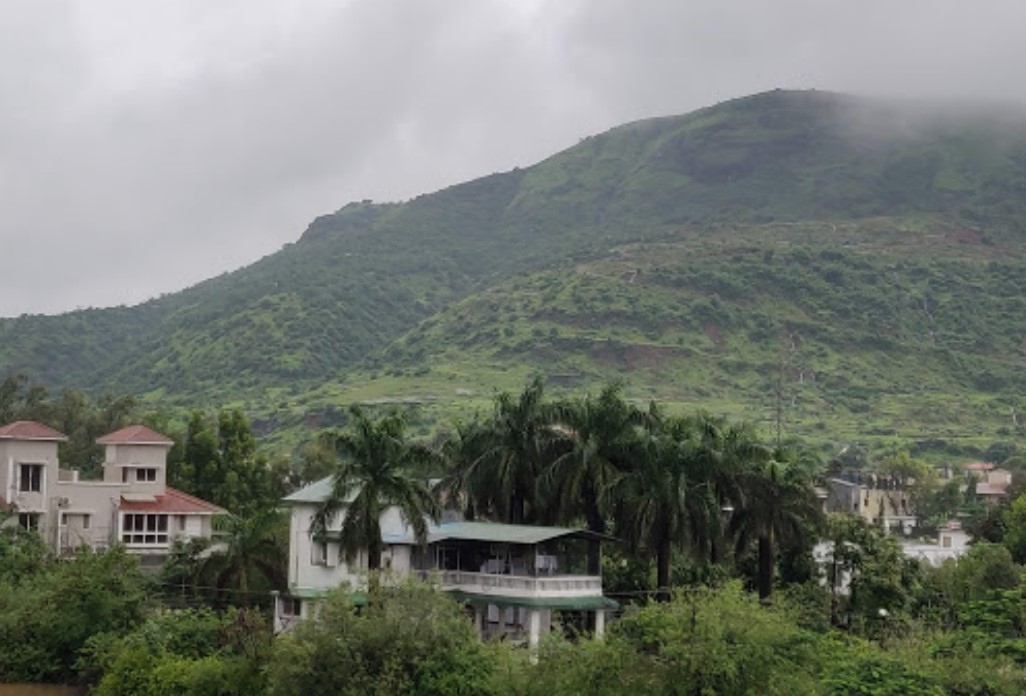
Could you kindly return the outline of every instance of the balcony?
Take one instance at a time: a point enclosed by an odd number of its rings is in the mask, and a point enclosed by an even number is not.
[[[596,596],[602,596],[602,586],[601,577],[578,575],[559,575],[537,576],[498,574],[451,570],[421,572],[422,578],[435,584],[444,591],[459,591],[481,595],[512,598],[546,598]]]

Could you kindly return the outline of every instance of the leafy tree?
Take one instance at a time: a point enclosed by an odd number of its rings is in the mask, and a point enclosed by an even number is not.
[[[613,628],[613,640],[622,640],[640,657],[647,657],[645,664],[656,686],[649,693],[724,694],[784,694],[813,692],[815,676],[823,666],[815,647],[817,642],[806,636],[781,609],[761,606],[735,582],[716,590],[704,588],[678,593],[669,604],[647,606],[628,613]]]
[[[27,376],[19,373],[7,375],[0,384],[0,424],[5,424],[20,420],[45,420],[47,408],[48,393],[46,389],[39,385],[31,385]]]
[[[314,515],[311,534],[324,534],[337,517],[341,517],[340,542],[350,559],[361,549],[367,549],[369,570],[374,574],[380,567],[383,544],[380,527],[381,514],[389,507],[396,507],[405,523],[410,525],[419,543],[426,543],[427,518],[438,519],[438,506],[426,482],[409,475],[410,469],[435,458],[435,454],[425,447],[407,441],[405,419],[397,411],[374,420],[356,405],[350,409],[351,419],[347,430],[334,436],[334,444],[339,460],[332,476],[332,491]]]
[[[833,594],[833,614],[836,623],[843,613],[847,623],[857,628],[875,625],[882,615],[893,616],[907,609],[910,604],[919,579],[919,564],[904,555],[897,540],[860,517],[849,515],[831,517],[828,521],[828,538],[830,549],[826,560],[827,580]],[[845,603],[842,586],[847,578],[848,593]]]
[[[1017,588],[1020,583],[1021,567],[1015,564],[1007,548],[999,544],[978,542],[973,544],[965,554],[956,559],[950,559],[937,568],[928,567],[923,569],[922,586],[919,590],[917,600],[921,606],[919,613],[929,618],[937,617],[947,625],[952,625],[967,603],[988,598],[997,591]]]
[[[90,693],[100,696],[116,696],[122,694],[206,694],[224,696],[256,694],[265,692],[263,669],[272,647],[271,633],[266,621],[255,612],[230,610],[219,614],[207,608],[156,612],[130,632],[98,634],[86,644],[79,661],[80,675],[85,682],[97,684]]]
[[[192,414],[188,423],[182,460],[169,466],[170,483],[191,494],[209,501],[237,514],[243,515],[276,504],[280,490],[275,487],[266,457],[258,453],[249,422],[241,410],[220,411],[215,421],[208,419],[201,410]]]
[[[329,596],[315,619],[303,623],[277,643],[275,653],[268,667],[269,693],[275,696],[306,695],[313,693],[354,694],[418,694],[443,696],[471,696],[490,693],[492,665],[472,626],[458,605],[437,591],[422,585],[409,584],[397,587],[382,587],[372,590],[371,601],[358,614],[346,593],[336,592]]]
[[[51,550],[37,532],[26,529],[14,523],[12,518],[17,514],[13,507],[0,507],[0,586],[8,584],[13,586],[33,577],[51,562]]]
[[[70,560],[54,561],[31,575],[31,580],[15,585],[0,584],[0,634],[4,639],[4,649],[0,651],[0,682],[64,682],[74,679],[76,659],[88,639],[99,632],[126,632],[141,619],[147,603],[147,583],[138,566],[137,560],[118,548],[98,554],[83,548]]]
[[[1002,514],[1002,521],[1004,530],[1003,543],[1010,551],[1014,560],[1018,563],[1026,563],[1026,493],[1015,498],[1011,504]]]

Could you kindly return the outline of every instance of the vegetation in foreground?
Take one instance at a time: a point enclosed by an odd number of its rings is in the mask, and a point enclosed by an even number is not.
[[[1014,694],[1026,687],[1026,494],[1002,508],[975,511],[978,542],[966,556],[935,569],[905,558],[896,539],[855,517],[821,518],[812,503],[811,484],[825,470],[796,443],[765,443],[749,429],[702,413],[670,417],[654,405],[643,411],[624,400],[616,384],[579,400],[549,399],[539,379],[517,394],[499,394],[490,414],[456,426],[451,437],[430,447],[409,440],[403,415],[352,409],[344,432],[326,432],[299,470],[280,470],[256,453],[248,423],[239,412],[194,418],[169,472],[187,490],[220,498],[236,514],[223,519],[216,545],[178,547],[159,577],[149,576],[120,548],[55,560],[35,533],[0,523],[0,681],[74,682],[104,694],[290,694],[330,688],[341,693],[481,694],[673,693],[690,694]],[[343,588],[328,600],[319,616],[286,636],[272,637],[266,615],[270,590],[284,586],[285,521],[273,508],[280,490],[331,474],[337,500],[328,499],[325,515],[360,488],[342,543],[351,545],[377,534],[362,524],[391,502],[404,500],[410,519],[436,511],[422,481],[441,471],[446,494],[465,502],[467,515],[506,522],[579,524],[623,538],[602,559],[606,590],[625,605],[604,641],[592,640],[579,616],[559,616],[561,629],[533,654],[519,645],[478,643],[462,607],[429,587],[372,582],[369,605],[356,609]],[[968,508],[957,487],[933,485],[912,494],[939,517]],[[880,463],[881,474],[930,482],[929,466],[906,455]],[[820,566],[809,555],[816,539],[831,540],[833,551]],[[994,448],[1010,467],[1017,463],[1015,447]],[[16,405],[46,413],[52,403],[38,400]],[[835,465],[867,467],[856,453]]]

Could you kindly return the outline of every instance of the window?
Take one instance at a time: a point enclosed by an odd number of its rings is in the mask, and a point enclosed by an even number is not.
[[[140,468],[136,470],[136,482],[155,482],[157,479],[157,470],[154,468]]]
[[[39,525],[40,514],[36,513],[19,513],[18,518],[19,525],[26,530],[38,531]]]
[[[327,543],[321,542],[314,542],[312,549],[311,562],[314,565],[327,565],[328,557],[328,550]]]
[[[79,529],[86,530],[90,528],[91,520],[91,515],[86,513],[71,513],[61,512],[60,519],[60,524],[62,527],[67,526],[73,526],[76,517],[80,518],[80,522]]]
[[[127,513],[123,515],[122,540],[124,544],[168,544],[168,514],[135,514]]]
[[[42,480],[43,464],[23,464],[20,465],[19,491],[24,492],[40,492],[42,487]]]
[[[284,616],[301,616],[301,600],[297,598],[286,596],[281,598],[281,605],[282,609],[281,614]]]
[[[124,483],[128,483],[129,479],[129,472],[128,468],[122,468],[122,482]]]
[[[187,519],[185,515],[178,515],[177,518],[177,528],[179,533],[184,533],[186,529],[186,519]]]

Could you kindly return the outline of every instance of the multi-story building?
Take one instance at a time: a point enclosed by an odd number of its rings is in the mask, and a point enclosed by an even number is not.
[[[603,596],[601,576],[585,573],[588,544],[600,543],[606,538],[583,529],[463,521],[455,518],[429,526],[426,546],[419,545],[395,508],[384,510],[380,522],[384,550],[380,570],[389,582],[412,578],[428,580],[466,605],[482,637],[524,638],[532,647],[552,627],[560,612],[592,612],[596,636],[603,633],[606,612],[618,607],[616,602]],[[358,593],[367,587],[368,555],[362,550],[348,558],[340,541],[341,514],[323,535],[311,534],[313,516],[332,490],[330,476],[287,496],[283,502],[291,508],[288,592],[275,595],[275,630],[287,630],[297,621],[310,616],[317,602],[332,588],[345,586]]]
[[[60,554],[70,553],[83,545],[101,550],[116,542],[124,544],[127,550],[155,562],[163,561],[175,538],[211,537],[213,516],[226,512],[217,506],[166,486],[166,456],[173,444],[170,439],[144,426],[136,425],[113,432],[96,441],[105,448],[102,480],[80,480],[77,471],[59,468],[58,445],[68,439],[65,435],[43,424],[29,421],[20,421],[0,427],[0,506],[13,508],[21,525],[37,531]]]

